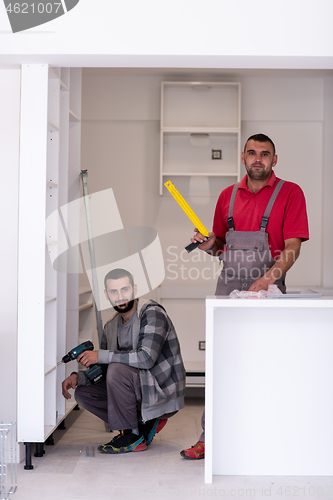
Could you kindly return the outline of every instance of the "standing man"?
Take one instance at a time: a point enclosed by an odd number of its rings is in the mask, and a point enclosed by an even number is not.
[[[135,299],[137,288],[130,273],[123,269],[114,269],[105,276],[105,295],[117,313],[105,324],[100,350],[84,352],[76,359],[87,367],[96,363],[108,365],[106,380],[90,385],[83,371],[73,373],[62,382],[62,393],[67,400],[71,397],[68,389],[75,388],[75,398],[79,404],[109,424],[109,429],[117,429],[122,431],[108,443],[98,447],[100,452],[113,454],[145,450],[155,435],[164,427],[168,418],[184,407],[185,373],[178,339],[173,324],[162,306],[151,300]]]
[[[229,295],[234,289],[252,291],[267,290],[269,285],[276,284],[282,292],[286,293],[285,276],[299,256],[302,242],[309,239],[308,224],[304,194],[297,184],[277,178],[273,170],[278,160],[273,141],[265,134],[255,134],[247,140],[241,157],[247,173],[240,182],[223,190],[219,197],[216,207],[213,224],[213,232],[209,233],[210,240],[197,231],[191,242],[202,242],[200,249],[218,257],[224,264],[217,283],[215,295]],[[203,432],[198,442],[190,448],[180,451],[183,457],[189,459],[204,459],[205,440],[204,435],[204,413],[202,419]]]

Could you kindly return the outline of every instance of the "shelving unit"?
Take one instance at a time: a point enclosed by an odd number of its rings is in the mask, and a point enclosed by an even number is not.
[[[93,341],[96,348],[98,348],[98,343],[96,343],[96,330],[95,323],[96,325],[95,314],[95,306],[93,298],[93,294],[90,287],[80,287],[79,290],[79,343],[89,340]]]
[[[78,343],[78,275],[54,270],[52,263],[67,247],[67,237],[78,222],[66,220],[59,208],[79,196],[80,148],[80,131],[81,69],[70,69],[50,68],[46,65],[22,65],[21,99],[19,244],[18,321],[18,405],[17,424],[18,442],[29,443],[44,443],[76,403],[67,403],[61,394],[61,381],[68,375],[68,367],[64,365],[57,367],[57,363],[68,350],[68,343],[72,347]],[[77,94],[76,122],[74,134],[71,124],[69,104],[71,94]],[[71,84],[72,71],[74,76]],[[77,266],[79,257],[77,252]]]
[[[215,196],[226,186],[240,179],[240,119],[241,97],[240,83],[212,82],[161,82],[161,122],[160,145],[160,194],[169,194],[163,184],[168,180],[175,181],[182,187],[183,194],[197,195],[208,194]],[[221,151],[222,155],[221,159],[213,159],[213,150]]]

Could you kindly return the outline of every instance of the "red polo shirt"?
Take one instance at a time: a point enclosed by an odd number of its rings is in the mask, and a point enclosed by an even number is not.
[[[287,181],[285,181],[276,199],[271,212],[267,228],[268,240],[272,255],[276,259],[284,248],[284,240],[291,238],[301,238],[303,242],[309,239],[309,234],[305,198],[302,190],[297,184]],[[259,231],[261,220],[267,205],[276,185],[280,179],[276,177],[274,171],[265,186],[255,193],[249,190],[247,186],[247,175],[244,176],[240,183],[235,200],[233,218],[236,231]],[[224,239],[226,233],[229,229],[227,221],[230,201],[233,186],[229,186],[228,188],[224,189],[220,195],[216,206],[213,225],[213,232],[218,237]]]

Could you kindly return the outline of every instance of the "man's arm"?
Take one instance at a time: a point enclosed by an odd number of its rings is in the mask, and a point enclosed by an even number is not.
[[[73,373],[62,382],[62,393],[66,400],[71,399],[71,394],[69,393],[69,389],[75,389],[78,381],[78,375],[74,373]]]
[[[269,285],[276,283],[274,282],[283,276],[292,266],[295,262],[299,256],[302,240],[301,238],[291,238],[285,240],[285,247],[272,267],[259,279],[253,283],[249,289],[249,291],[254,291],[267,290]]]

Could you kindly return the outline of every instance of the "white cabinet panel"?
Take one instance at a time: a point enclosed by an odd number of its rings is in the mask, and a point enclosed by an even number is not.
[[[63,243],[59,236],[62,231],[62,222],[58,215],[46,221],[51,214],[58,214],[59,207],[72,199],[68,189],[68,172],[79,168],[79,156],[70,164],[71,137],[69,133],[70,111],[68,105],[68,87],[59,80],[60,72],[45,65],[22,65],[21,110],[19,220],[18,293],[18,388],[17,392],[18,408],[17,418],[19,442],[44,442],[65,416],[69,408],[61,394],[61,382],[65,377],[64,366],[57,367],[57,363],[66,353],[66,326],[71,333],[75,332],[74,345],[78,343],[78,321],[67,313],[67,288],[68,282],[66,273],[59,273],[53,268],[49,255],[51,251],[53,259],[64,251]],[[79,70],[75,69],[76,81],[73,88],[79,90]],[[74,278],[76,285],[71,291],[78,296],[78,280]],[[79,308],[70,306],[77,319]],[[74,174],[79,184],[79,169]]]

